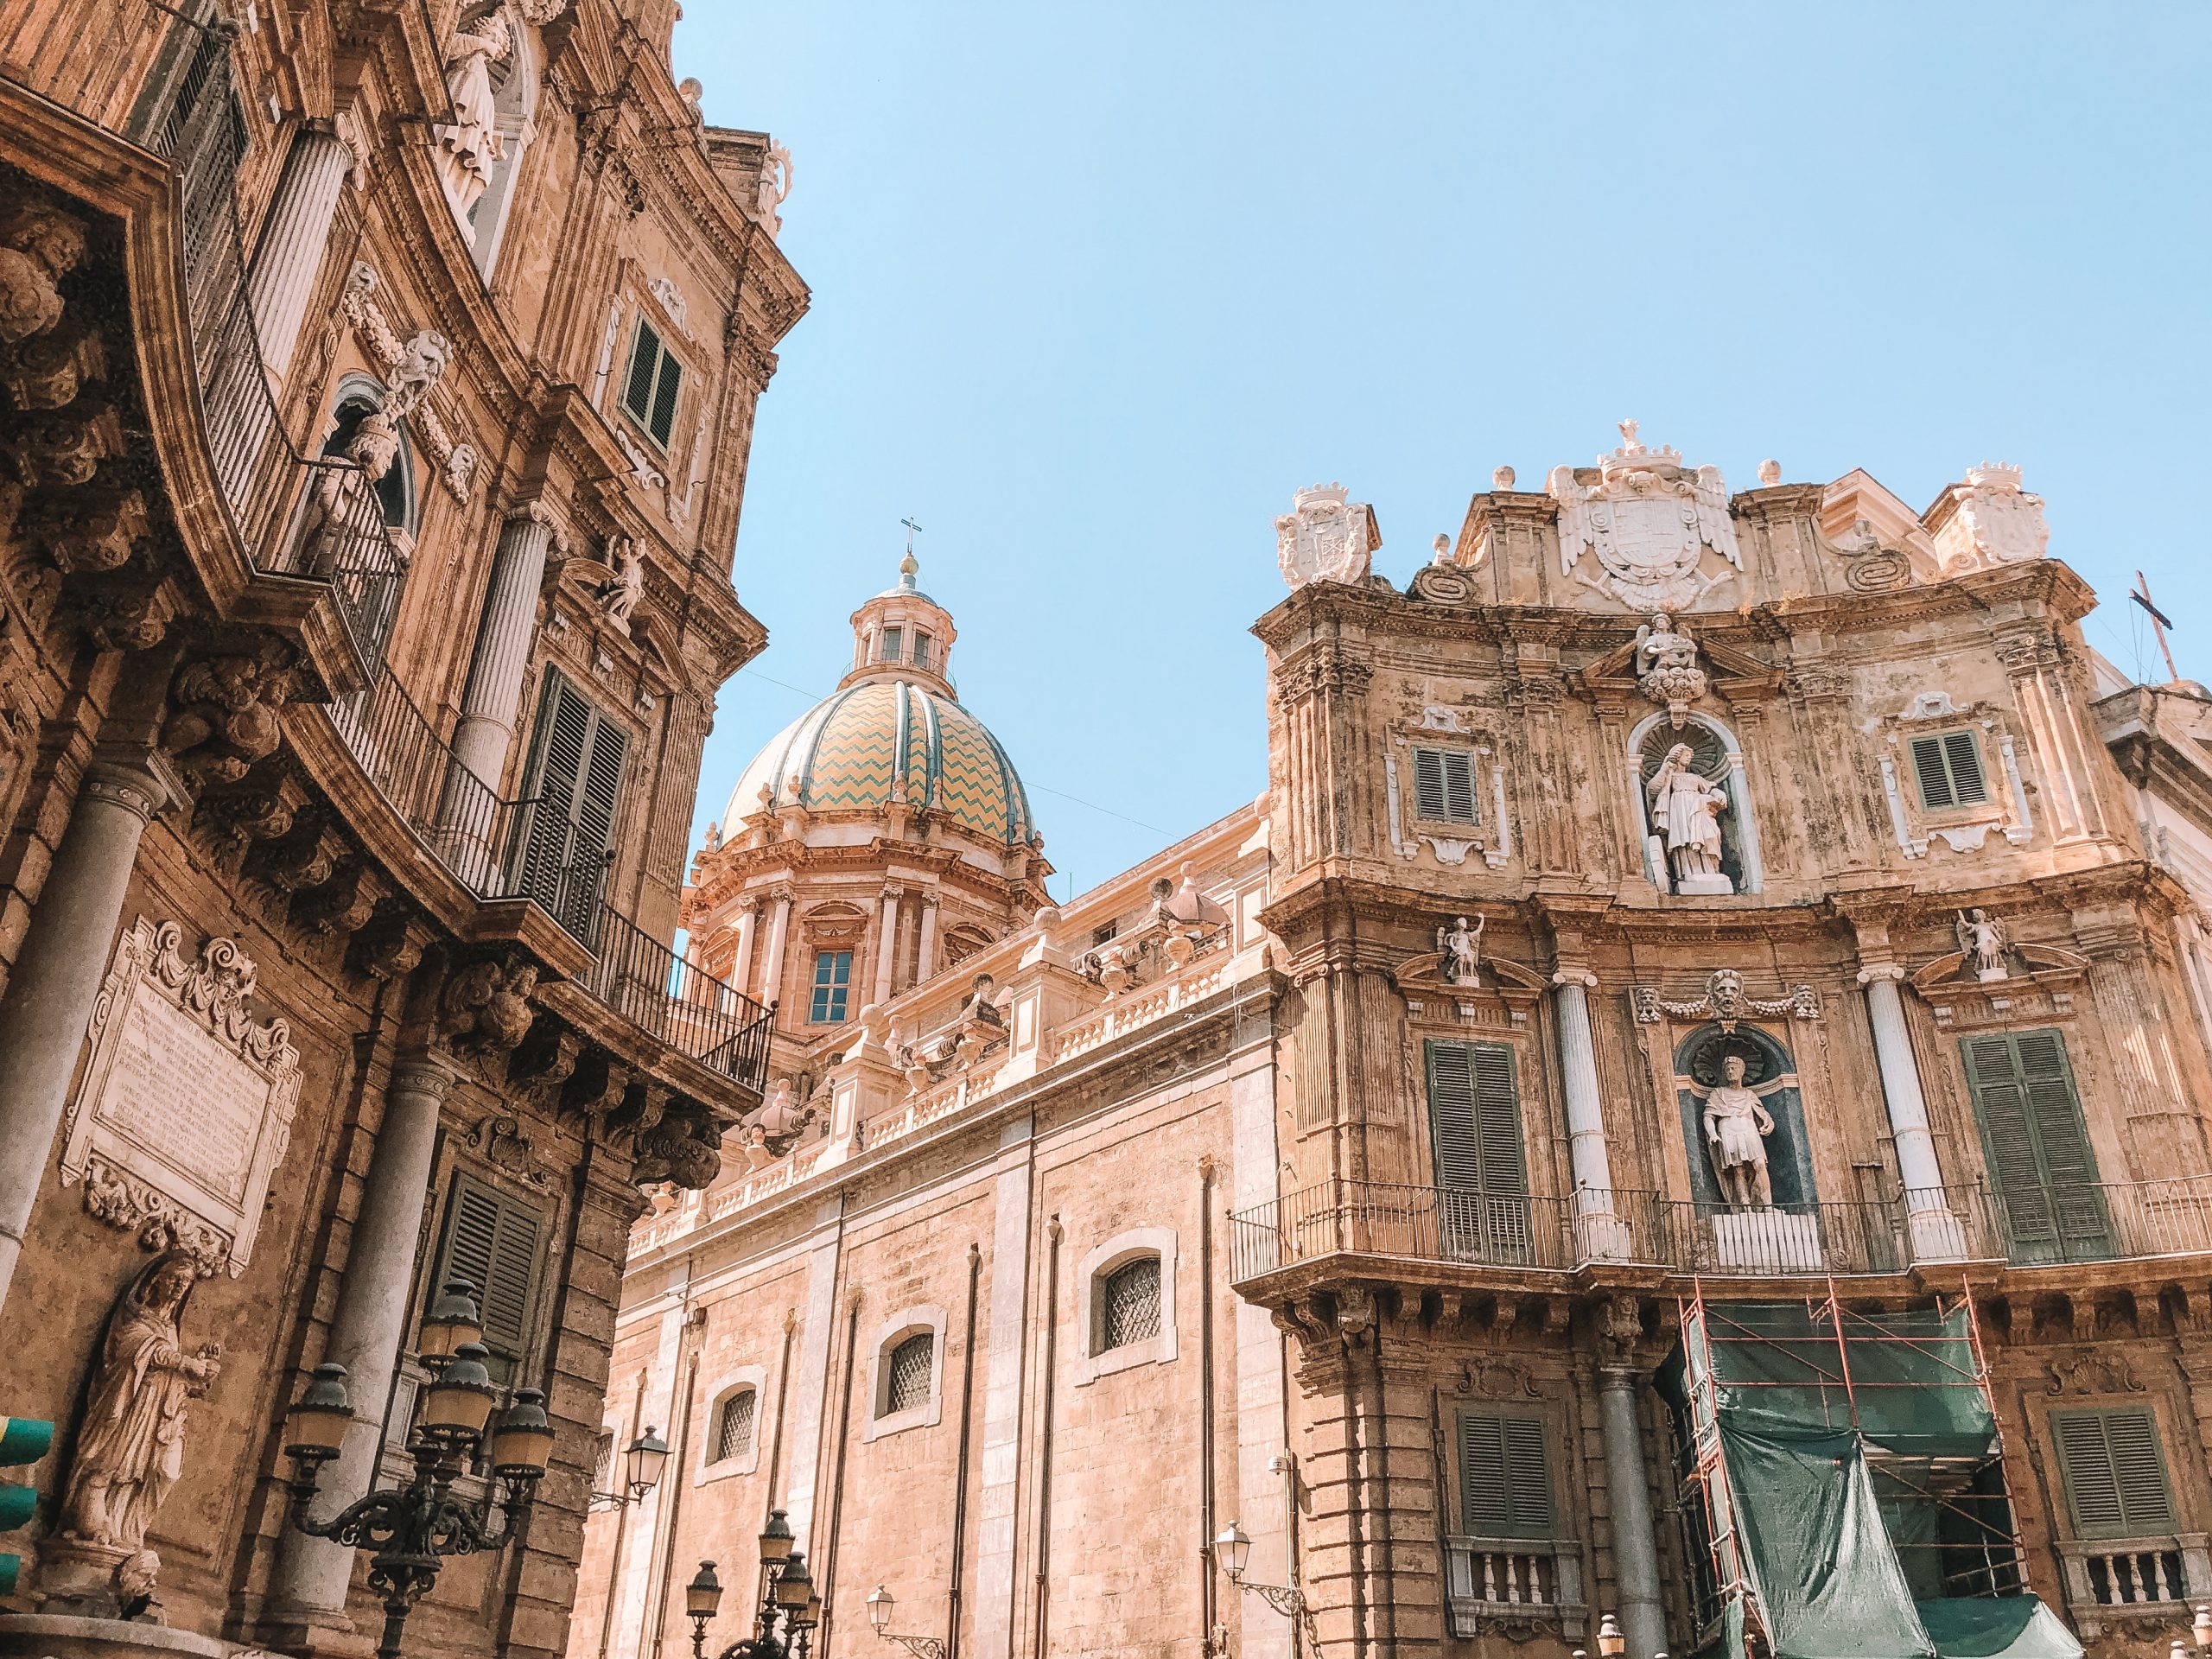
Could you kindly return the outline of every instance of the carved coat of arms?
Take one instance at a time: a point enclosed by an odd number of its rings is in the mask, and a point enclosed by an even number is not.
[[[1280,567],[1287,584],[1294,589],[1313,582],[1363,582],[1369,574],[1370,557],[1377,543],[1370,509],[1367,505],[1349,503],[1345,486],[1335,483],[1309,486],[1294,493],[1293,511],[1276,518]]]
[[[1621,422],[1622,447],[1599,459],[1597,482],[1585,482],[1567,465],[1552,469],[1547,490],[1558,503],[1562,575],[1574,575],[1586,552],[1594,556],[1599,571],[1579,576],[1584,583],[1639,609],[1674,611],[1688,610],[1708,588],[1731,579],[1742,564],[1722,477],[1717,467],[1683,467],[1678,450],[1647,448],[1637,441],[1636,421]],[[1708,550],[1724,563],[1709,575],[1701,569]]]

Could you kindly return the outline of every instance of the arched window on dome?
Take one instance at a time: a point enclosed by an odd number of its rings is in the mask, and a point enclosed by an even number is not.
[[[1755,893],[1762,891],[1764,876],[1756,813],[1740,746],[1733,734],[1712,717],[1693,711],[1678,728],[1666,713],[1656,714],[1633,729],[1629,740],[1628,768],[1634,822],[1642,832],[1644,873],[1662,893]]]

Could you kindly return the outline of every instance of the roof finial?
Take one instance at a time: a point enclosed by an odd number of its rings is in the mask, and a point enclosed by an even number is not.
[[[899,567],[900,574],[900,587],[910,590],[915,588],[918,565],[914,552],[914,536],[923,528],[910,514],[900,521],[906,530],[906,550]]]

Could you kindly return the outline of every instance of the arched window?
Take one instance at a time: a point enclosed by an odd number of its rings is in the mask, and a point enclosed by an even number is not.
[[[930,1398],[934,1371],[935,1341],[933,1333],[924,1332],[901,1340],[891,1351],[887,1365],[880,1414],[888,1416],[923,1408]]]
[[[757,1469],[764,1429],[760,1421],[761,1393],[766,1373],[759,1366],[743,1366],[716,1378],[702,1395],[700,1415],[705,1427],[699,1441],[696,1480],[701,1484],[749,1475]]]
[[[419,514],[411,438],[404,418],[398,424],[399,448],[389,468],[373,485],[386,524],[411,536],[416,529]],[[342,385],[334,413],[332,430],[321,452],[327,458],[344,459],[364,420],[383,404],[383,389],[361,377],[351,377]]]
[[[713,1423],[711,1459],[719,1462],[744,1457],[753,1447],[758,1394],[753,1388],[742,1388],[726,1396],[717,1408]]]
[[[1104,1276],[1094,1304],[1096,1323],[1094,1352],[1103,1353],[1156,1338],[1160,1333],[1161,1262],[1157,1255],[1142,1255],[1129,1261]]]

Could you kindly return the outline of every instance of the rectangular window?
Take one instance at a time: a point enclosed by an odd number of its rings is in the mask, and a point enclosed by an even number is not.
[[[2110,1225],[2062,1033],[2055,1029],[1963,1037],[1961,1051],[2012,1261],[2102,1260],[2111,1254]]]
[[[1478,821],[1473,753],[1469,751],[1416,747],[1414,753],[1417,818],[1429,821],[1471,823]]]
[[[821,951],[817,954],[809,1019],[813,1023],[837,1023],[846,1019],[853,956],[851,950]]]
[[[524,1356],[532,1304],[538,1275],[546,1217],[543,1209],[497,1191],[464,1171],[456,1173],[448,1205],[442,1243],[430,1294],[434,1296],[449,1277],[470,1281],[483,1323],[482,1342],[490,1352],[487,1367],[497,1382],[510,1382]]]
[[[2152,1536],[2171,1531],[2175,1520],[2155,1416],[2146,1408],[2053,1413],[2049,1421],[2058,1452],[2074,1535],[2080,1540]]]
[[[622,407],[664,451],[670,442],[683,371],[682,365],[666,347],[657,330],[641,316],[638,321],[630,365],[623,387]]]
[[[1455,1260],[1507,1263],[1525,1261],[1533,1250],[1534,1236],[1514,1055],[1510,1046],[1502,1044],[1428,1040],[1424,1045],[1440,1248]]]
[[[566,677],[549,667],[540,700],[532,760],[527,772],[518,826],[519,849],[514,876],[523,893],[537,901],[575,938],[592,944],[620,796],[629,731],[621,722],[585,697]]]
[[[913,640],[912,659],[914,665],[925,669],[930,666],[931,638],[927,632],[917,630]]]
[[[1545,1430],[1541,1420],[1527,1417],[1463,1414],[1459,1420],[1463,1532],[1473,1537],[1551,1539],[1555,1522]]]
[[[712,1461],[721,1461],[741,1457],[751,1449],[757,1400],[756,1390],[747,1388],[733,1394],[722,1402],[716,1418]]]
[[[1972,731],[1961,729],[1914,738],[1910,744],[1913,766],[1923,807],[1934,810],[1986,803],[1988,793],[1977,742]]]
[[[879,643],[879,660],[887,663],[896,663],[900,660],[903,645],[903,630],[898,627],[886,627],[881,632]]]

